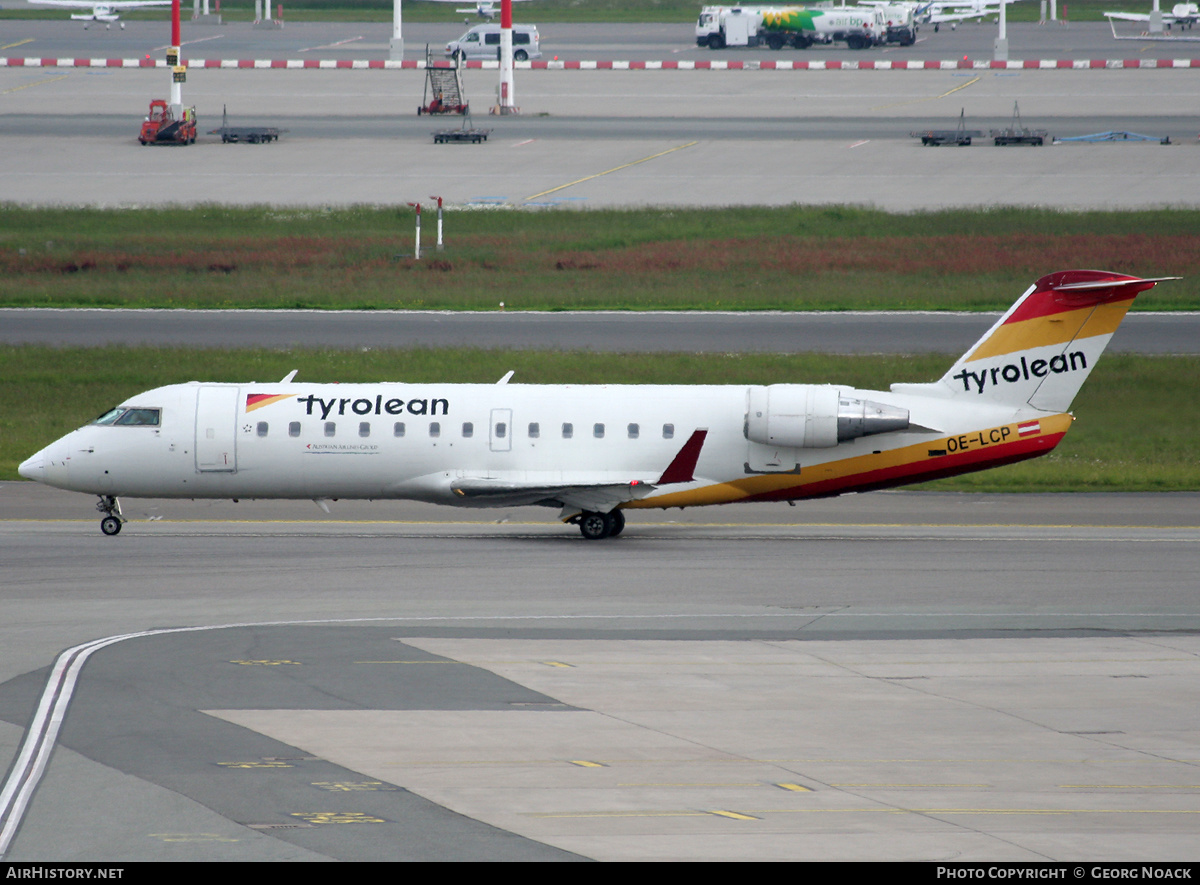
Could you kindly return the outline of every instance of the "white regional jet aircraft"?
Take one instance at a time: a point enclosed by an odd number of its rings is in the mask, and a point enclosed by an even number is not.
[[[104,21],[108,28],[113,21],[118,21],[122,10],[170,6],[172,0],[108,0],[108,2],[92,2],[92,0],[29,0],[30,4],[70,8],[87,9],[91,12],[72,14],[70,19],[85,21],[84,28],[86,29],[91,21]],[[120,28],[124,28],[123,22]]]
[[[100,496],[101,530],[115,536],[123,523],[118,497],[314,499],[413,499],[467,507],[544,505],[561,508],[561,520],[576,522],[587,540],[619,535],[627,509],[682,507],[749,501],[790,501],[884,488],[989,468],[1046,454],[1058,444],[1074,420],[1067,410],[1136,296],[1166,278],[1144,279],[1108,272],[1076,269],[1044,276],[937,382],[893,384],[889,391],[859,390],[847,386],[780,383],[768,386],[546,385],[498,384],[306,384],[293,382],[295,371],[278,383],[190,383],[161,387],[132,397],[89,424],[52,443],[19,466],[20,475],[49,485]]]

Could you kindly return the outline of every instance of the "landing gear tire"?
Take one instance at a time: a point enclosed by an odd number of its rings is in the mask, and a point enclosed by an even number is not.
[[[598,512],[584,512],[580,518],[578,523],[582,536],[587,540],[599,540],[609,537],[613,532],[615,521],[612,515]]]
[[[625,526],[625,518],[622,511],[618,509],[613,511],[609,515],[613,521],[613,527],[609,534],[609,537],[615,537],[621,534]]]
[[[101,531],[108,536],[114,536],[120,532],[123,522],[119,499],[114,496],[102,495],[95,508],[104,515],[101,521]]]

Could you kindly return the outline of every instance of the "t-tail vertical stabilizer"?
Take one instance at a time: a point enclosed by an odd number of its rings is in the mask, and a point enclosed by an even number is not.
[[[1026,407],[1052,413],[1066,412],[1138,294],[1171,277],[1143,278],[1096,270],[1072,270],[1053,273],[1038,280],[951,369],[935,384],[893,384],[892,391],[1022,409]]]

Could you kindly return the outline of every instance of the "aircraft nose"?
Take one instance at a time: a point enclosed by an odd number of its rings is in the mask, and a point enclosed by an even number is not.
[[[18,474],[25,478],[36,481],[44,481],[45,477],[45,461],[44,450],[37,453],[23,462],[18,467]]]
[[[55,442],[33,455],[18,466],[18,472],[22,477],[56,487],[66,487],[68,476],[68,450],[65,438]]]

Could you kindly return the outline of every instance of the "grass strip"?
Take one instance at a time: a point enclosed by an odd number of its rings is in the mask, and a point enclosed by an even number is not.
[[[1186,279],[1149,292],[1137,301],[1140,310],[1200,309],[1200,210],[1073,212],[1016,208],[897,213],[853,207],[511,211],[456,209],[445,213],[447,250],[412,259],[413,215],[404,208],[289,209],[216,207],[124,210],[29,208],[0,204],[0,306],[43,307],[430,309],[513,310],[603,309],[722,310],[833,310],[846,309],[1003,310],[1032,281],[1050,271],[1087,266],[1150,276],[1180,275]]]
[[[940,377],[953,358],[939,355],[899,356],[536,353],[483,350],[222,350],[108,347],[60,349],[30,346],[0,348],[0,448],[0,479],[16,479],[19,461],[133,394],[158,386],[192,380],[261,382],[279,379],[293,369],[300,369],[298,380],[313,382],[493,382],[510,369],[517,371],[512,383],[654,383],[701,384],[838,383],[880,390],[895,381],[923,381]],[[1073,406],[1079,420],[1055,453],[1036,460],[921,486],[946,490],[1019,492],[1058,491],[1200,491],[1200,466],[1195,457],[1195,440],[1200,434],[1200,403],[1194,395],[1200,364],[1198,357],[1150,357],[1116,354],[1102,359]]]

